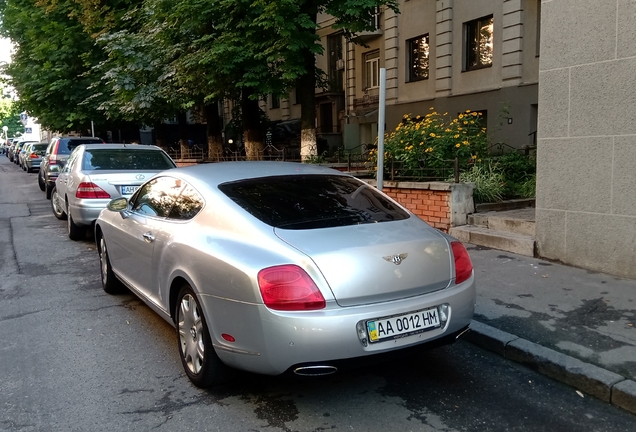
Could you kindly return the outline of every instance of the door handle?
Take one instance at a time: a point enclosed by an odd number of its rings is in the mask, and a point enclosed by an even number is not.
[[[149,243],[153,242],[155,240],[155,236],[150,232],[147,232],[142,235],[145,241]]]

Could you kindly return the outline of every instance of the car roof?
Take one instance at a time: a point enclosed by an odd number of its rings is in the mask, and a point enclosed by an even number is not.
[[[126,143],[97,143],[93,144],[82,144],[77,147],[82,147],[86,149],[119,149],[126,148],[130,149],[131,148],[143,150],[162,150],[161,148],[153,145],[126,144]]]
[[[319,165],[288,162],[262,161],[248,161],[246,162],[226,162],[203,164],[185,167],[170,169],[170,174],[181,178],[194,185],[198,184],[215,187],[223,183],[253,178],[259,178],[275,176],[304,175],[335,175],[350,176],[350,175],[331,168],[325,167]]]

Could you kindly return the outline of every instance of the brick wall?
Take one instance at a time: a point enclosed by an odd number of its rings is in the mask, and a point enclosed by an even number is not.
[[[441,230],[447,232],[451,225],[450,190],[446,191],[425,190],[419,189],[404,188],[384,187],[382,191],[432,226]]]

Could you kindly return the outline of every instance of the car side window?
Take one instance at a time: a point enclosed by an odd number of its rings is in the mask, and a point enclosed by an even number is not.
[[[179,195],[183,188],[183,182],[179,179],[171,177],[158,177],[146,183],[131,199],[131,210],[148,216],[159,217],[167,217],[170,213]]]
[[[168,217],[172,219],[185,220],[191,219],[198,214],[203,207],[204,201],[201,195],[190,185],[186,184],[181,193],[178,197]]]
[[[63,172],[71,172],[75,163],[77,159],[78,152],[73,152],[69,158],[62,171]]]

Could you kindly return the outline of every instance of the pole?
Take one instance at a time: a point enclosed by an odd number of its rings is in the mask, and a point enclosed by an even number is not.
[[[386,87],[386,68],[380,68],[379,96],[378,117],[378,145],[377,152],[378,150],[377,183],[377,188],[381,191],[383,190],[384,158],[384,140],[385,118]]]
[[[94,128],[94,123],[95,122],[91,121],[91,129],[92,137],[95,137]]]

